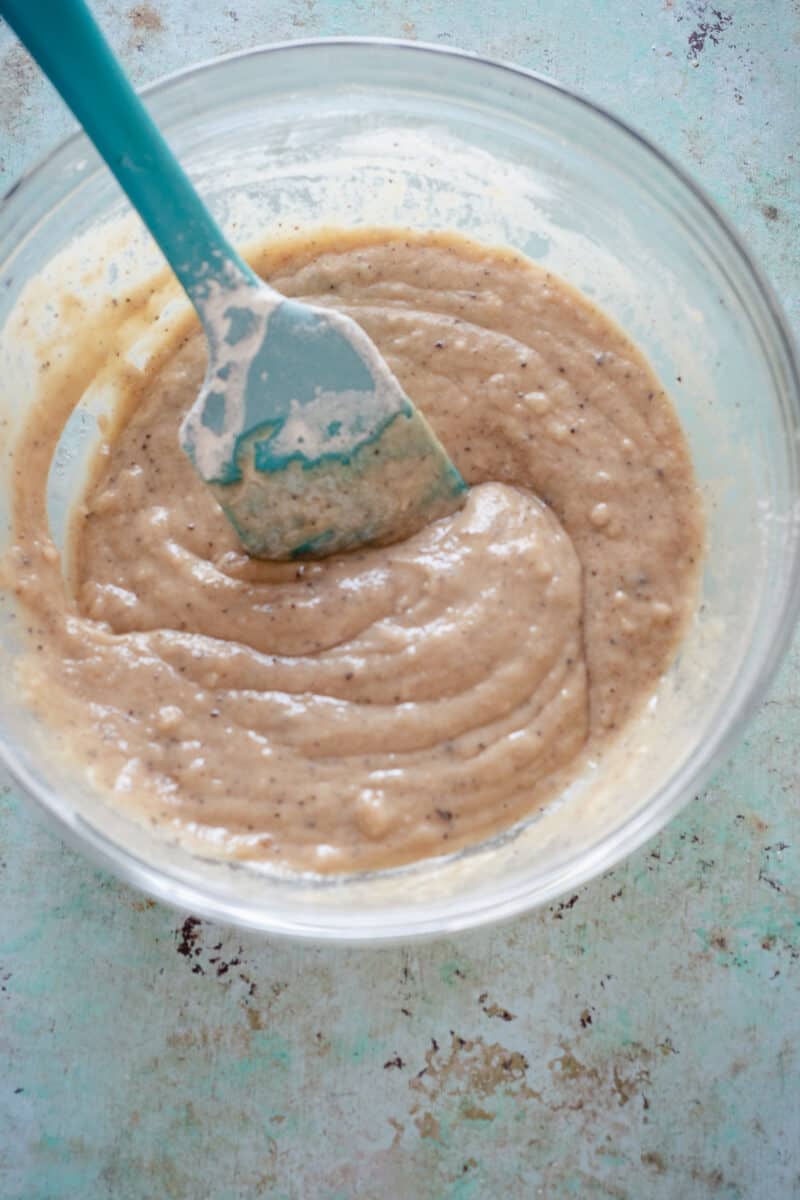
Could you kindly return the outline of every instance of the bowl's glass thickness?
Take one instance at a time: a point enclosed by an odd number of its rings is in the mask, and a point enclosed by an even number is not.
[[[150,108],[216,214],[237,240],[319,226],[393,225],[455,229],[486,242],[513,246],[568,279],[619,320],[647,354],[674,399],[686,429],[708,509],[709,543],[698,616],[660,694],[618,750],[564,799],[517,834],[460,856],[366,877],[319,883],[206,860],[132,823],[92,792],[87,780],[41,752],[41,733],[16,697],[10,662],[20,651],[11,597],[2,597],[0,635],[7,664],[0,687],[0,739],[3,756],[17,779],[74,838],[119,874],[170,903],[243,925],[308,938],[375,941],[445,932],[510,916],[606,870],[664,824],[694,792],[762,694],[794,627],[798,594],[798,382],[792,351],[775,300],[731,231],[691,182],[636,134],[580,98],[528,73],[430,46],[349,40],[268,47],[193,68],[147,90]],[[101,287],[151,270],[160,262],[86,140],[76,134],[21,183],[0,209],[0,262],[5,286],[0,297],[0,417],[8,422],[0,476],[1,536],[7,541],[10,475],[6,454],[35,389],[35,367],[8,335],[32,279],[107,257]],[[94,425],[88,413],[67,431],[50,483],[50,512],[58,531],[80,481]]]

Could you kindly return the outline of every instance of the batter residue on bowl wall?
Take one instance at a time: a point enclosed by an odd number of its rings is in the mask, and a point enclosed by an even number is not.
[[[178,448],[177,429],[204,376],[205,342],[189,316],[165,322],[163,341],[144,368],[115,365],[115,348],[132,313],[153,307],[155,291],[112,306],[102,328],[86,329],[46,388],[19,446],[14,587],[29,616],[30,648],[22,673],[27,697],[100,787],[153,822],[211,840],[218,852],[326,872],[377,868],[453,851],[510,826],[554,797],[643,705],[672,659],[693,605],[704,528],[691,463],[674,410],[650,368],[623,333],[572,288],[511,252],[493,251],[451,236],[370,231],[326,234],[263,248],[251,261],[282,293],[344,309],[365,327],[472,487],[466,506],[403,543],[307,564],[273,564],[247,559],[215,502]],[[124,381],[125,400],[73,525],[71,580],[66,584],[45,518],[45,480],[65,419],[100,369]]]

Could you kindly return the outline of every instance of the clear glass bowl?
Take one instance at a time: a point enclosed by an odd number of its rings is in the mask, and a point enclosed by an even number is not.
[[[798,604],[798,376],[788,335],[771,291],[726,223],[684,174],[634,132],[587,101],[522,70],[419,44],[339,39],[267,47],[194,67],[146,90],[150,108],[211,206],[236,240],[314,226],[379,224],[454,229],[489,243],[511,245],[570,281],[612,314],[643,348],[673,396],[686,430],[707,504],[709,543],[698,616],[658,696],[609,761],[579,782],[563,800],[515,833],[463,854],[389,872],[330,881],[278,878],[261,869],[204,859],[129,821],[93,792],[86,779],[41,751],[41,731],[15,697],[11,663],[20,650],[10,596],[1,598],[0,635],[6,663],[0,688],[1,754],[17,780],[57,821],[64,833],[119,875],[167,902],[233,923],[298,937],[372,942],[449,932],[510,916],[539,904],[607,869],[657,831],[697,790],[760,699],[791,635]],[[33,277],[73,282],[92,303],[120,271],[144,276],[161,262],[85,138],[76,134],[13,189],[0,210],[0,326],[0,417],[8,421],[0,465],[0,516],[9,514],[8,448],[36,389],[36,369],[9,334],[9,321]],[[91,446],[92,418],[71,422],[49,482],[50,513],[58,536]]]

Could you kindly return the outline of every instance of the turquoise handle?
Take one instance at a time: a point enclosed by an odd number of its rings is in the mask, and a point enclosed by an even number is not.
[[[201,315],[212,280],[228,288],[243,283],[264,286],[229,244],[192,185],[129,82],[83,0],[0,0],[0,11],[70,107],[134,205]]]

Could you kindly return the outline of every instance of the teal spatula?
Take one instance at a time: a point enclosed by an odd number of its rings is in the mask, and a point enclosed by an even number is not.
[[[252,272],[223,236],[130,85],[83,0],[0,0],[0,10],[76,115],[151,232],[199,314],[208,340],[209,364],[204,386],[181,427],[181,445],[213,492],[249,553],[264,558],[319,557],[366,543],[395,541],[461,505],[467,486],[421,414],[413,407],[368,336],[345,315],[284,298]]]

